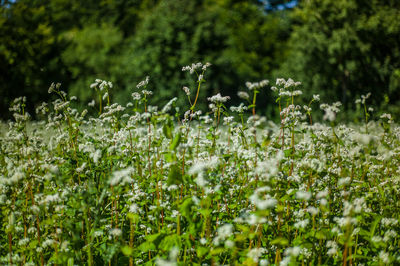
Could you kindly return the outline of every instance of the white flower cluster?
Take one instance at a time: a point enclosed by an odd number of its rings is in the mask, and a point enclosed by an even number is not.
[[[251,90],[260,89],[267,86],[269,84],[269,80],[265,80],[267,79],[263,80],[259,82],[253,82],[255,83],[250,82],[246,82],[245,84],[247,88],[251,91]]]
[[[323,117],[324,120],[334,121],[336,117],[336,115],[340,110],[339,108],[342,104],[340,102],[336,102],[331,105],[326,104],[322,104],[321,103],[320,108],[325,111],[325,113]]]
[[[184,66],[182,69],[183,73],[185,71],[189,71],[191,75],[192,74],[198,69],[202,69],[200,70],[205,71],[209,66],[210,68],[211,64],[207,62],[206,64],[203,64],[199,62],[198,63],[194,63],[190,66]]]
[[[149,81],[149,76],[146,76],[145,80],[143,80],[136,86],[138,89],[142,87],[146,87],[148,85]]]
[[[113,85],[112,82],[99,79],[96,79],[95,82],[90,85],[90,88],[99,89],[101,91],[103,91],[105,88],[110,89],[114,86]]]
[[[221,94],[219,93],[211,97],[208,97],[208,101],[209,101],[216,104],[219,103],[223,103],[227,102],[230,98],[229,96],[221,96]]]

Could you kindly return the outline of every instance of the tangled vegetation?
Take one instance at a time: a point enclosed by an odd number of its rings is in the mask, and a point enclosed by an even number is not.
[[[218,94],[209,98],[209,110],[203,113],[195,107],[208,65],[199,63],[182,68],[196,77],[198,87],[194,89],[184,87],[181,96],[188,98],[189,108],[183,111],[175,106],[176,97],[161,108],[149,105],[153,93],[147,87],[149,79],[140,82],[126,107],[109,101],[112,83],[98,80],[90,87],[99,94],[89,105],[98,110],[99,116],[86,118],[86,110],[81,113],[71,107],[71,102],[77,100],[62,91],[59,84],[53,84],[48,91],[60,97],[50,105],[42,104],[36,112],[46,118],[39,122],[29,122],[29,115],[24,110],[26,98],[16,98],[11,108],[15,119],[0,135],[0,203],[2,221],[0,229],[0,259],[2,264],[19,265],[220,265],[382,265],[400,262],[399,236],[400,192],[400,130],[388,113],[376,117],[367,105],[369,94],[356,102],[363,107],[365,120],[363,125],[340,125],[335,119],[341,103],[318,105],[319,96],[315,95],[307,106],[296,105],[296,97],[301,94],[301,83],[278,78],[272,87],[267,80],[256,83],[247,83],[248,91],[238,93],[245,103],[229,108],[224,107],[229,97]],[[256,96],[267,89],[273,89],[281,118],[281,123],[274,123],[256,114]],[[312,119],[312,110],[319,107],[324,111],[325,122],[317,123]]]

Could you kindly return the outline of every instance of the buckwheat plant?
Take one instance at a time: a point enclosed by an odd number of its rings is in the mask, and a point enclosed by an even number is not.
[[[270,82],[247,83],[248,91],[238,92],[243,103],[228,108],[229,96],[214,95],[208,98],[209,108],[201,111],[197,103],[210,64],[197,63],[182,68],[196,77],[197,87],[193,95],[188,87],[184,87],[181,93],[161,107],[153,106],[148,76],[133,89],[131,101],[124,106],[112,102],[112,82],[97,80],[91,85],[94,95],[89,107],[99,104],[98,115],[92,116],[73,108],[76,98],[61,90],[61,84],[52,84],[49,90],[57,99],[50,103],[40,104],[36,109],[38,121],[32,121],[26,110],[29,99],[19,98],[11,103],[12,121],[0,125],[0,265],[273,265],[400,265],[399,233],[400,195],[400,130],[394,117],[387,113],[371,116],[372,109],[366,106],[367,94],[359,100],[364,106],[365,125],[343,124],[335,116],[340,110],[340,103],[320,105],[325,119],[313,121],[313,107],[320,97],[316,95],[304,106],[300,106],[301,83],[279,78],[270,88],[275,92],[276,104],[281,119],[278,125],[257,114],[256,97],[264,97]],[[188,97],[188,107],[181,111],[176,105],[177,97]]]

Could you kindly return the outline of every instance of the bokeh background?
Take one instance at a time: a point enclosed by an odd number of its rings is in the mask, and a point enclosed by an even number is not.
[[[163,105],[173,97],[178,97],[180,105],[188,107],[182,87],[187,86],[195,90],[195,78],[180,70],[183,66],[198,62],[209,62],[213,64],[205,76],[206,82],[200,96],[202,107],[206,105],[206,97],[218,92],[232,97],[231,104],[238,104],[237,91],[246,89],[245,82],[266,79],[273,81],[278,77],[289,78],[302,82],[304,103],[314,94],[320,94],[322,102],[342,101],[344,110],[343,115],[348,121],[360,119],[356,111],[358,107],[353,101],[361,95],[372,91],[372,98],[368,101],[378,112],[390,112],[395,115],[400,114],[400,0],[300,0],[296,1],[272,0],[268,1],[250,0],[60,0],[0,0],[0,119],[10,118],[8,110],[11,101],[18,96],[28,96],[28,109],[34,117],[34,107],[53,98],[46,92],[52,82],[62,82],[62,89],[79,98],[78,108],[90,108],[86,105],[96,95],[89,87],[97,77],[114,83],[111,93],[113,100],[122,104],[128,102],[138,83],[148,75],[150,79],[149,88],[155,92],[150,103],[154,105]],[[257,109],[259,113],[272,118],[276,117],[273,93],[268,89],[260,93]]]

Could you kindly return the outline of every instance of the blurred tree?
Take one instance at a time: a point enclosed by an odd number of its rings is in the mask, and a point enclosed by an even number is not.
[[[121,55],[123,36],[122,32],[117,28],[109,24],[103,24],[99,26],[93,24],[89,24],[82,29],[74,29],[65,33],[64,38],[69,41],[69,45],[62,53],[61,57],[71,75],[69,90],[71,94],[77,96],[80,101],[85,102],[92,98],[94,93],[88,90],[89,86],[97,78],[115,81],[113,82],[122,81],[125,70],[120,68]]]
[[[201,96],[203,107],[206,102],[206,96],[218,91],[226,95],[235,96],[238,89],[243,88],[246,81],[254,81],[266,78],[270,75],[272,69],[278,66],[285,52],[285,46],[281,44],[289,37],[289,23],[283,22],[285,17],[280,13],[267,16],[263,11],[259,1],[220,0],[196,1],[187,1],[181,0],[171,1],[165,0],[160,2],[144,20],[134,37],[130,49],[123,58],[129,62],[124,65],[130,65],[132,82],[143,79],[146,75],[150,75],[153,87],[156,91],[153,100],[158,104],[172,97],[184,95],[180,88],[185,85],[191,85],[191,90],[195,90],[195,78],[181,72],[181,67],[198,61],[205,62],[210,62],[214,65],[205,77],[207,81]],[[126,99],[129,92],[125,91],[119,98]],[[180,97],[182,105],[186,97]]]
[[[18,96],[25,95],[33,102],[39,102],[47,93],[47,88],[50,81],[62,75],[62,71],[56,70],[61,63],[54,56],[56,53],[57,39],[49,22],[49,16],[44,6],[31,4],[27,4],[23,1],[19,1],[14,3],[4,1],[0,7],[0,113],[3,118],[8,114],[8,109],[11,100]]]
[[[355,98],[372,91],[375,105],[380,106],[399,103],[400,86],[400,1],[394,0],[373,0],[369,1],[351,0],[310,0],[301,2],[300,7],[295,10],[294,17],[295,25],[290,41],[290,55],[279,72],[283,76],[292,77],[303,82],[307,97],[314,93],[318,93],[330,102],[334,99],[341,100],[347,109],[352,106]]]
[[[62,82],[64,91],[71,86],[76,94],[78,88],[84,88],[95,75],[110,74],[107,79],[115,79],[119,81],[117,77],[122,67],[115,59],[121,51],[124,41],[134,34],[137,26],[144,14],[156,4],[159,0],[88,0],[84,1],[70,0],[16,0],[16,1],[0,1],[0,117],[4,118],[8,116],[8,107],[12,99],[24,95],[28,97],[29,111],[33,115],[34,104],[48,100],[47,90],[51,82]],[[84,34],[85,34],[96,44],[89,44]],[[105,56],[111,57],[105,60]]]

